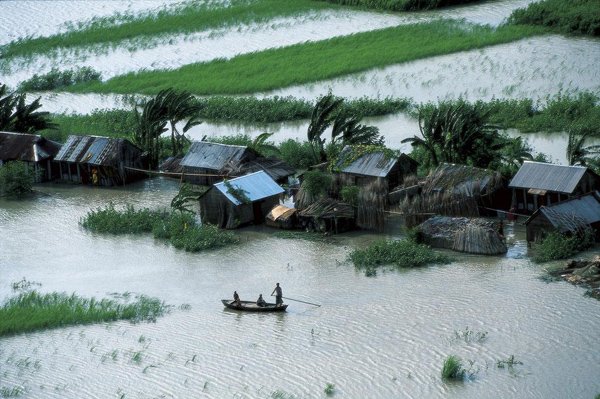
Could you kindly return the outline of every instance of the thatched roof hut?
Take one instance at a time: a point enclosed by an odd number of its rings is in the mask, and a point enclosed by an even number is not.
[[[222,228],[232,229],[245,224],[252,223],[259,224],[263,222],[265,216],[273,207],[279,203],[279,196],[285,191],[262,170],[251,174],[214,184],[200,196],[200,214],[203,222],[217,225]]]
[[[309,229],[317,231],[338,233],[352,229],[354,225],[354,208],[349,204],[329,198],[321,198],[305,208],[299,211],[298,215],[302,226]]]
[[[425,243],[433,247],[451,249],[456,251],[474,254],[491,255],[496,255],[506,253],[507,249],[500,231],[500,225],[496,222],[483,219],[473,219],[461,217],[450,217],[436,216],[431,218],[419,225],[418,230]]]
[[[411,196],[405,196],[403,200],[399,205],[400,210],[407,215],[406,220],[407,225],[416,225],[432,214],[437,214],[447,216],[454,216],[477,217],[481,215],[480,207],[495,207],[494,196],[504,185],[504,180],[499,172],[491,170],[462,165],[443,163],[433,170],[429,175],[419,186],[418,194]]]
[[[31,134],[7,132],[0,132],[0,166],[4,163],[12,161],[21,161],[26,163],[32,169],[37,172],[36,175],[37,182],[50,180],[58,176],[58,167],[52,162],[62,146],[58,143],[47,139],[39,135]]]

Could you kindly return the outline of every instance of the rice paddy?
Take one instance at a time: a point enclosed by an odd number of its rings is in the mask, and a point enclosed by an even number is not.
[[[185,89],[197,95],[216,94],[239,94],[270,90],[297,84],[303,84],[359,72],[374,68],[455,52],[475,49],[496,44],[505,43],[542,33],[541,29],[518,26],[510,26],[497,29],[480,26],[470,26],[467,30],[464,25],[453,22],[436,21],[428,23],[395,27],[341,37],[318,42],[311,42],[249,54],[240,55],[228,60],[215,60],[210,62],[188,65],[174,70],[138,72],[113,78],[102,84],[86,84],[73,86],[68,90],[77,92],[156,94],[160,90],[171,87],[181,90]],[[418,47],[414,45],[414,37],[420,38]]]

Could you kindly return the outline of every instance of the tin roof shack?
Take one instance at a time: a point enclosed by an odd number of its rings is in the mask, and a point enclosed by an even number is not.
[[[261,157],[257,152],[245,146],[229,145],[203,141],[193,142],[186,156],[179,162],[184,172],[184,181],[195,184],[210,185],[220,181],[229,176],[238,176],[264,170],[274,181],[281,183],[287,183],[287,177],[294,174],[295,170],[279,159]]]
[[[36,182],[48,181],[59,177],[59,170],[57,164],[53,161],[61,146],[59,143],[46,139],[40,135],[8,132],[0,132],[0,166],[4,163],[11,161],[22,161],[29,165],[29,167],[35,171],[36,178]]]
[[[398,154],[391,150],[380,147],[368,146],[352,146],[346,145],[339,155],[335,167],[341,184],[346,185],[355,185],[360,187],[364,187],[376,181],[384,182],[388,191],[390,191],[401,184],[406,176],[416,174],[418,163],[408,156],[404,154]]]
[[[55,159],[59,164],[60,175],[62,180],[86,184],[91,184],[103,186],[111,186],[129,183],[146,177],[145,173],[129,169],[132,168],[144,170],[148,168],[148,161],[143,155],[143,151],[128,140],[95,136],[86,136],[70,135]]]
[[[542,206],[531,215],[526,221],[526,233],[528,242],[534,242],[539,241],[550,232],[555,231],[568,234],[575,234],[587,228],[592,228],[595,232],[595,237],[597,241],[600,239],[600,192],[596,191],[548,206]]]
[[[520,213],[532,214],[543,205],[548,206],[591,191],[600,190],[600,177],[587,167],[579,166],[567,166],[545,163],[525,161],[508,186],[512,189],[512,198],[511,207]]]
[[[420,182],[416,190],[413,186],[405,188],[398,206],[401,212],[405,214],[405,220],[408,227],[417,225],[433,215],[473,217],[481,216],[486,213],[484,208],[507,208],[501,191],[505,184],[504,180],[499,172],[491,170],[462,165],[442,163],[430,173],[424,182]]]
[[[264,217],[273,207],[279,203],[279,197],[284,191],[271,177],[262,170],[251,174],[213,184],[200,198],[200,213],[203,222],[213,224],[225,229],[232,229],[244,224],[253,223],[258,224],[264,222]]]
[[[359,145],[351,146],[347,145],[343,148],[334,166],[336,191],[340,193],[336,196],[347,201],[342,194],[343,186],[355,186],[359,188],[357,198],[353,200],[356,206],[356,225],[362,228],[383,231],[385,223],[385,211],[388,207],[388,193],[403,182],[407,176],[416,174],[418,164],[410,157],[380,146],[363,146]]]

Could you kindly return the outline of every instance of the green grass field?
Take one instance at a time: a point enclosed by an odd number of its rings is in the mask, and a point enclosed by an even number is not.
[[[289,17],[312,11],[340,8],[332,4],[307,0],[231,0],[229,6],[225,7],[218,3],[198,4],[192,3],[174,10],[164,10],[152,15],[98,18],[80,29],[74,29],[65,33],[44,37],[19,40],[0,48],[0,53],[5,60],[17,56],[30,56],[34,54],[48,54],[60,48],[69,49],[99,45],[103,47],[114,46],[126,40],[142,41],[170,34],[186,34],[236,25],[256,23],[263,23],[276,17]]]
[[[175,70],[145,71],[118,76],[103,83],[92,83],[73,86],[67,89],[73,92],[126,93],[156,94],[163,89],[172,88],[189,91],[198,95],[253,93],[313,82],[429,57],[480,48],[514,41],[545,32],[543,28],[519,26],[506,26],[498,29],[482,26],[446,21],[436,21],[428,23],[400,26],[319,41],[303,43],[287,47],[240,55],[228,60],[219,59],[208,62],[187,65]]]

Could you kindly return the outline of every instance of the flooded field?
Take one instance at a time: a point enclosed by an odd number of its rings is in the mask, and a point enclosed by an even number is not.
[[[4,338],[0,347],[1,387],[25,387],[24,398],[189,397],[223,398],[322,397],[326,383],[334,384],[337,398],[484,398],[593,398],[600,390],[596,377],[600,372],[600,353],[596,349],[600,338],[600,308],[597,301],[583,296],[583,290],[563,282],[547,284],[539,279],[543,268],[528,261],[521,225],[505,227],[511,247],[506,257],[483,257],[454,254],[455,263],[412,270],[379,272],[375,278],[366,277],[344,261],[351,248],[363,246],[377,237],[367,233],[343,234],[330,243],[275,239],[266,228],[243,229],[239,246],[194,256],[154,241],[151,237],[116,237],[87,234],[77,223],[88,210],[112,201],[117,207],[127,203],[152,207],[166,207],[177,190],[177,181],[154,179],[119,189],[97,189],[77,186],[45,185],[37,187],[49,195],[30,201],[0,201],[0,299],[11,295],[10,284],[23,278],[43,284],[40,290],[75,292],[83,296],[107,297],[114,293],[130,292],[156,296],[174,306],[171,313],[151,324],[121,322],[53,330]],[[285,296],[322,304],[319,308],[290,301],[287,314],[241,314],[225,310],[219,300],[238,290],[244,300],[270,294],[275,282],[281,282]],[[443,361],[451,353],[473,362],[474,378],[463,383],[444,383],[439,376]],[[484,341],[456,338],[468,327],[472,331],[489,333]],[[512,356],[524,363],[511,370],[497,368],[496,362]],[[394,222],[385,235],[397,238],[402,233]]]

